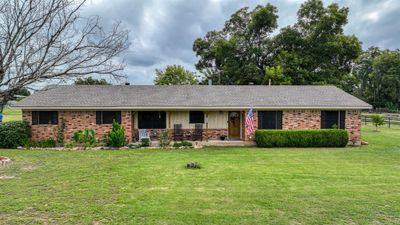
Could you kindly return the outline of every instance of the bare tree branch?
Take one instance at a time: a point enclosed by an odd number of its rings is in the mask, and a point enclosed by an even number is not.
[[[1,0],[0,5],[0,103],[4,104],[11,99],[16,92],[23,87],[48,80],[64,80],[92,74],[110,75],[116,78],[122,77],[123,64],[115,62],[115,58],[129,47],[128,36],[128,31],[121,29],[120,23],[115,24],[111,31],[106,32],[100,25],[99,17],[95,16],[87,18],[80,16],[79,12],[86,0]]]

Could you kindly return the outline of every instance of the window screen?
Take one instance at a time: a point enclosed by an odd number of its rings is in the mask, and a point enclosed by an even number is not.
[[[202,111],[190,111],[190,114],[189,123],[204,123],[204,112]]]
[[[258,111],[258,129],[282,129],[282,111]]]
[[[97,111],[96,114],[96,124],[112,124],[114,120],[120,124],[121,124],[121,111]]]
[[[58,112],[56,111],[33,111],[32,114],[32,123],[33,125],[40,124],[58,124]]]
[[[166,112],[162,111],[142,111],[138,112],[138,128],[141,129],[165,129],[166,127]]]
[[[321,129],[330,129],[334,128],[345,129],[345,111],[321,111]]]

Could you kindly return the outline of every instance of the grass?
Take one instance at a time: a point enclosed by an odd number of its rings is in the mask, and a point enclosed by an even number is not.
[[[363,128],[363,138],[371,143],[367,146],[338,149],[269,149],[247,148],[211,148],[200,150],[136,150],[114,151],[38,151],[0,150],[0,155],[7,155],[16,161],[9,166],[0,169],[0,223],[7,224],[167,224],[400,224],[400,136],[400,128],[381,128],[379,132],[374,132],[372,126]],[[186,163],[193,160],[201,163],[202,168],[197,170],[184,169]]]
[[[22,113],[20,109],[16,109],[7,107],[3,111],[3,122],[18,121],[22,120]]]

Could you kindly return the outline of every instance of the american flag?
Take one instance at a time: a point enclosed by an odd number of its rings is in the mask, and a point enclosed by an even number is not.
[[[253,125],[253,120],[254,114],[252,109],[250,109],[247,114],[245,123],[246,131],[247,133],[251,134],[255,132],[254,123]]]

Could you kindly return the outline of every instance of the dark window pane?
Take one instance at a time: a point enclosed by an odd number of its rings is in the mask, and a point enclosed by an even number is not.
[[[258,111],[258,129],[282,129],[282,111]]]
[[[102,111],[102,118],[101,123],[104,124],[112,124],[114,120],[119,123],[121,123],[121,112],[119,111]]]
[[[189,123],[204,123],[204,112],[202,111],[190,111],[190,114]]]
[[[33,111],[32,114],[32,123],[33,125],[38,124],[58,124],[58,112],[56,111]]]
[[[100,111],[96,111],[96,124],[102,124],[102,112]]]
[[[35,111],[32,111],[32,124],[34,125],[39,124],[39,112]]]
[[[162,111],[142,111],[138,112],[138,128],[141,129],[165,129],[166,127],[166,112]]]
[[[345,111],[340,111],[340,124],[339,128],[341,129],[345,129],[345,113],[346,115]]]
[[[339,120],[339,111],[321,111],[321,129],[326,129],[339,128],[339,125],[341,128],[341,123]],[[343,126],[344,128],[344,123]]]

